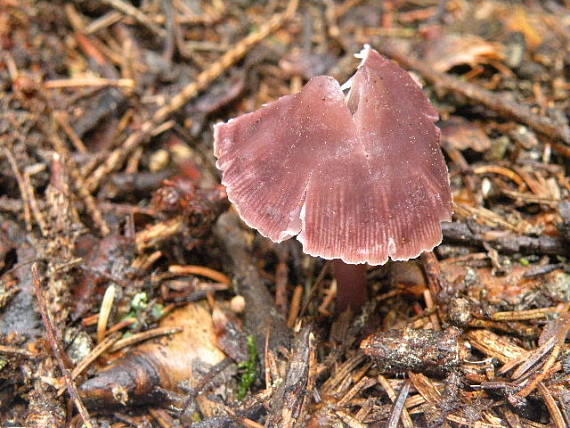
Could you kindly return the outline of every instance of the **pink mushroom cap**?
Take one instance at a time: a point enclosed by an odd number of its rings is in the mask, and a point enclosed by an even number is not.
[[[439,130],[435,125],[438,115],[421,88],[407,72],[366,45],[359,55],[362,60],[356,72],[343,87],[331,76],[318,76],[311,79],[299,93],[282,97],[256,111],[214,126],[214,152],[228,196],[245,222],[273,241],[280,242],[295,236],[302,244],[305,253],[327,259],[340,259],[346,263],[380,265],[389,260],[407,260],[432,249],[442,241],[440,221],[450,221],[452,208],[448,171],[439,144]],[[347,97],[342,91],[350,87]]]

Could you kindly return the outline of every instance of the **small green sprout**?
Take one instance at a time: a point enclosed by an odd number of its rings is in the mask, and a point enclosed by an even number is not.
[[[156,321],[160,320],[164,315],[165,313],[164,308],[165,310],[164,305],[157,303],[156,303],[152,305],[150,313],[152,318]]]
[[[258,353],[254,337],[250,335],[247,338],[247,344],[249,356],[248,360],[238,363],[238,368],[244,371],[243,372],[240,379],[237,397],[239,400],[243,400],[246,396],[249,390],[255,381],[257,376]]]
[[[132,299],[131,302],[131,308],[136,311],[138,312],[146,308],[148,304],[148,297],[147,293],[143,292],[138,292],[140,293],[135,294]]]
[[[157,321],[161,319],[165,314],[164,306],[158,303],[154,303],[149,307],[149,299],[147,293],[143,292],[139,292],[133,296],[130,304],[131,308],[130,312],[123,316],[122,321],[133,318],[138,319],[142,312],[149,309],[149,313],[152,320]],[[131,329],[135,329],[139,327],[138,321],[129,326]]]

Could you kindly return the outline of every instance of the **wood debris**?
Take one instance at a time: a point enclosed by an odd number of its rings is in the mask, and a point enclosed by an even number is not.
[[[567,174],[570,151],[569,1],[354,0],[245,2],[191,0],[86,0],[62,3],[43,0],[3,0],[0,9],[0,426],[287,427],[562,427],[570,425],[569,353],[570,303],[570,181]],[[352,56],[367,43],[411,72],[437,109],[454,208],[453,221],[443,224],[443,244],[412,262],[363,267],[369,298],[362,311],[337,313],[337,286],[331,262],[306,256],[296,243],[273,244],[241,225],[221,183],[212,151],[213,126],[300,90],[312,76],[325,74],[346,82],[359,61]]]

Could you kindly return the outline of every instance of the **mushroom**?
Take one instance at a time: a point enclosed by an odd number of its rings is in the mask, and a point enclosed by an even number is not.
[[[439,144],[439,130],[435,125],[438,115],[421,88],[407,72],[366,45],[357,56],[361,61],[355,74],[342,86],[330,75],[311,78],[299,93],[282,97],[258,110],[214,126],[214,152],[229,199],[247,224],[276,243],[296,236],[306,254],[334,260],[337,279],[337,308],[359,308],[366,300],[365,264],[381,265],[391,260],[408,260],[434,248],[442,241],[440,221],[450,221],[452,206],[447,168]]]

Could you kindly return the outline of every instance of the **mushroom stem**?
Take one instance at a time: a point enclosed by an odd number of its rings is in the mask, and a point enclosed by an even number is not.
[[[338,259],[333,259],[334,275],[337,282],[337,312],[344,312],[349,306],[355,312],[359,311],[366,301],[368,296],[367,289],[366,268],[366,264],[348,264]]]

